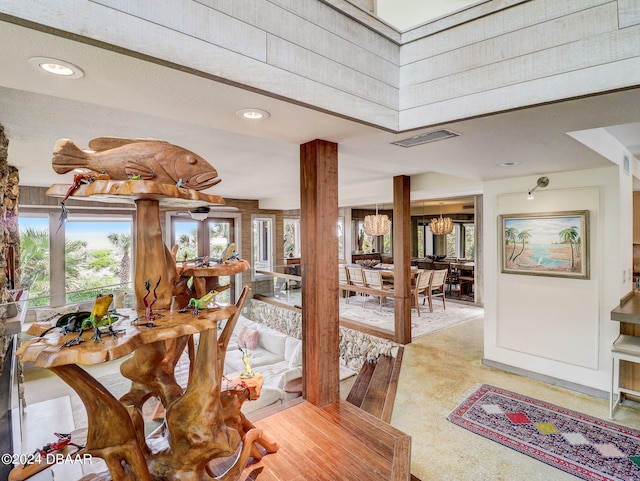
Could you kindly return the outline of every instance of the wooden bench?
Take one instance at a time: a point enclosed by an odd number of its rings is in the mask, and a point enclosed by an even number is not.
[[[385,422],[389,423],[391,419],[403,354],[403,347],[400,346],[396,357],[380,356],[376,362],[365,362],[352,387],[346,399],[349,402],[366,411]]]

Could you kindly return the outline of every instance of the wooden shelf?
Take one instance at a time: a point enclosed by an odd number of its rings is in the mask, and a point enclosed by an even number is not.
[[[611,320],[634,324],[640,324],[640,292],[632,291],[620,300],[620,304],[611,311]]]
[[[161,207],[191,208],[206,205],[224,205],[225,203],[221,196],[204,193],[190,189],[183,188],[170,184],[165,184],[153,181],[137,180],[120,181],[104,180],[97,180],[88,184],[83,184],[73,191],[72,197],[81,197],[85,200],[90,200],[103,202],[132,203],[138,200],[158,200]],[[47,190],[46,194],[54,197],[65,198],[72,184],[54,184]]]

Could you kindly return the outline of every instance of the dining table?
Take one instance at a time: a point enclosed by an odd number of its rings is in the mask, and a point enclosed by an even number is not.
[[[389,284],[394,284],[395,272],[393,264],[387,264],[385,265],[378,265],[371,268],[380,271],[383,282]],[[411,281],[413,285],[420,271],[417,266],[411,266]]]

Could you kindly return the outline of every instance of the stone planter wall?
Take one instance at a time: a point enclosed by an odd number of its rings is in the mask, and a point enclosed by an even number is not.
[[[340,359],[342,364],[358,373],[365,362],[377,362],[380,355],[396,357],[399,345],[391,341],[340,326],[339,330],[340,346]],[[278,306],[254,299],[250,299],[246,304],[242,313],[248,318],[291,336],[301,340],[302,334],[302,317],[301,313]]]
[[[10,246],[15,247],[15,259],[16,273],[19,272],[18,257],[19,232],[18,223],[18,212],[19,174],[16,168],[8,165],[8,146],[9,142],[5,135],[4,129],[0,124],[0,304],[6,303],[9,299],[9,287],[6,272]],[[7,343],[4,307],[0,306],[0,370],[5,355]],[[17,274],[15,280],[19,283],[19,275]]]

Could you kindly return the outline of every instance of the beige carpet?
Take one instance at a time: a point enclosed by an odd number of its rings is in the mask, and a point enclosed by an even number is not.
[[[414,307],[412,311],[412,338],[416,338],[480,317],[484,316],[484,309],[479,306],[447,300],[445,309],[441,300],[437,298],[434,302],[434,313],[429,312],[428,306],[420,306],[420,317]],[[362,308],[362,298],[358,296],[352,296],[347,305],[344,298],[340,298],[340,317],[345,319],[388,330],[394,330],[394,314],[393,299],[387,299],[380,310],[377,298],[369,298]]]

